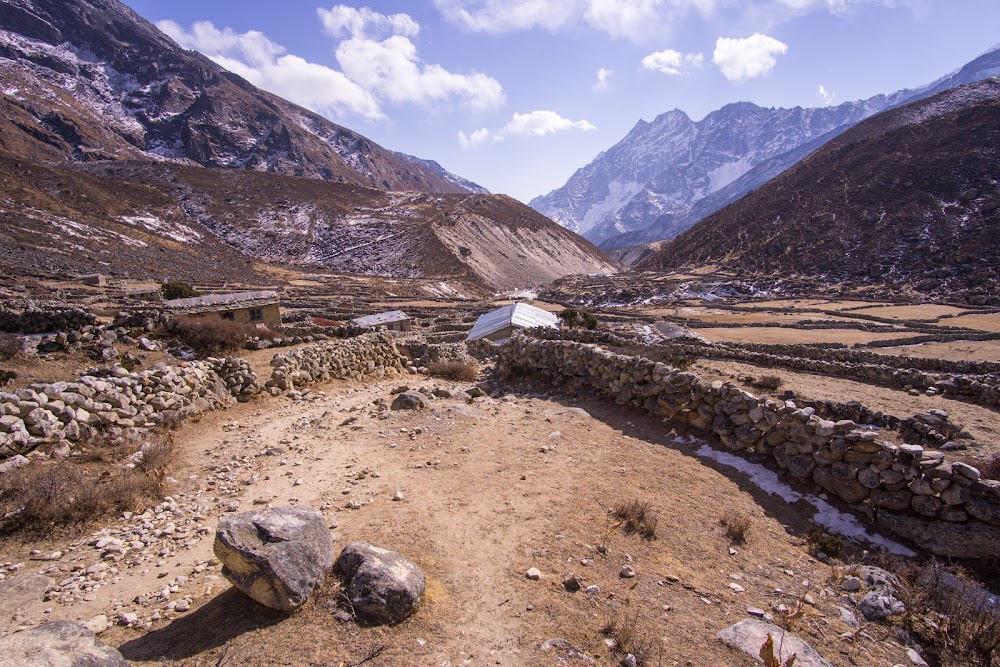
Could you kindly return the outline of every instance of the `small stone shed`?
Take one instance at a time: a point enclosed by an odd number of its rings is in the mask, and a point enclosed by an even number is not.
[[[500,342],[508,338],[518,329],[528,329],[538,327],[559,329],[559,321],[555,314],[525,303],[514,303],[489,312],[479,317],[468,335],[467,340],[486,339],[495,342]]]
[[[412,319],[402,311],[397,310],[352,319],[350,323],[357,326],[379,328],[394,331],[410,331],[412,327]]]
[[[255,324],[264,324],[268,326],[281,326],[281,317],[278,292],[270,290],[259,290],[243,292],[222,294],[213,294],[196,297],[164,301],[163,305],[168,313],[175,315],[209,315],[244,323]]]

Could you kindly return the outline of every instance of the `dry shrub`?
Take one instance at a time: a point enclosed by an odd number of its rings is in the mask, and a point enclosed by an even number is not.
[[[337,327],[342,326],[342,323],[338,321],[322,317],[313,317],[312,322],[315,326],[326,327]]]
[[[158,433],[141,442],[138,438],[113,437],[92,441],[83,456],[57,461],[36,461],[0,477],[0,533],[22,532],[34,536],[42,535],[56,528],[85,524],[126,511],[141,512],[157,503],[162,495],[162,482],[172,449],[172,442],[168,434]],[[122,465],[123,458],[142,451],[142,457],[133,465]]]
[[[7,361],[12,359],[16,356],[23,350],[24,340],[21,336],[9,333],[0,333],[0,361]]]
[[[1000,453],[995,453],[990,457],[978,465],[978,466],[984,479],[1000,480]]]
[[[634,655],[636,665],[643,667],[650,667],[661,664],[662,658],[659,645],[655,638],[646,636],[639,626],[639,615],[637,609],[613,611],[607,618],[599,633],[615,641],[612,652],[623,657],[629,654]]]
[[[726,530],[726,535],[732,544],[742,545],[746,543],[748,534],[752,523],[752,518],[747,514],[735,511],[729,511],[720,518],[720,523]]]
[[[821,553],[833,558],[837,558],[842,553],[844,546],[844,541],[841,536],[828,533],[817,526],[811,526],[806,533],[806,540],[809,546],[809,551],[814,554]]]
[[[782,385],[783,381],[778,375],[764,375],[758,378],[749,379],[749,383],[754,387],[770,391],[775,391]]]
[[[430,375],[455,381],[471,382],[475,380],[478,374],[478,365],[473,361],[462,362],[460,361],[439,361],[427,364],[427,370]]]
[[[181,316],[172,320],[167,331],[185,345],[189,346],[200,357],[221,355],[234,352],[242,348],[249,338],[261,335],[260,330],[253,326],[212,316],[201,317]]]
[[[7,370],[0,370],[0,388],[6,385],[10,382],[18,377],[16,372]]]
[[[622,530],[627,534],[640,534],[644,539],[655,540],[658,523],[658,517],[652,510],[648,501],[644,502],[634,499],[618,504],[612,511],[612,516],[620,521]]]

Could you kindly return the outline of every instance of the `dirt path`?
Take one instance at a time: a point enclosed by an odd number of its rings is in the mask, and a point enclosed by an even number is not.
[[[398,384],[453,390],[458,385],[411,376],[365,383],[335,383],[319,387],[304,402],[272,397],[210,415],[178,432],[173,505],[150,516],[151,544],[116,557],[82,541],[54,562],[26,562],[24,570],[49,570],[57,582],[101,562],[114,570],[83,596],[51,601],[25,622],[51,618],[89,619],[98,614],[136,613],[137,628],[113,627],[101,635],[136,665],[352,665],[375,653],[372,665],[526,665],[586,664],[560,649],[542,650],[545,641],[561,637],[591,656],[594,664],[616,664],[600,631],[610,618],[634,618],[637,636],[663,655],[662,664],[752,665],[754,661],[719,644],[714,633],[747,617],[747,607],[769,609],[809,592],[817,603],[796,630],[838,667],[904,663],[903,648],[870,640],[849,643],[837,637],[847,629],[836,606],[850,606],[830,568],[807,555],[802,538],[810,514],[765,494],[728,468],[707,463],[674,441],[670,425],[590,398],[572,399],[508,395],[497,399],[436,398],[425,411],[389,412],[378,407]],[[332,582],[304,608],[288,616],[265,610],[229,588],[211,554],[212,535],[220,514],[266,504],[308,504],[325,512],[337,551],[353,539],[401,551],[421,566],[427,577],[426,601],[417,615],[395,628],[361,628],[335,620],[336,586]],[[660,517],[657,539],[648,540],[616,530],[607,509],[631,499],[647,500]],[[748,543],[732,550],[719,518],[734,513],[746,515],[751,525]],[[4,545],[0,560],[25,560],[30,545]],[[561,584],[572,573],[595,590],[570,593]],[[113,535],[137,525],[135,516],[108,528]],[[543,572],[539,582],[524,577],[530,566]],[[635,568],[635,578],[620,577],[624,565]],[[170,522],[174,532],[156,538]]]

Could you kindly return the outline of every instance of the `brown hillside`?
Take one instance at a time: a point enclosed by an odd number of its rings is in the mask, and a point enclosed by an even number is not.
[[[944,295],[996,294],[1000,251],[1000,190],[997,179],[1000,168],[1000,79],[989,79],[878,115],[838,137],[777,178],[690,229],[639,265],[642,269],[670,269],[713,262],[734,269],[783,276],[810,276],[826,283],[879,284]]]

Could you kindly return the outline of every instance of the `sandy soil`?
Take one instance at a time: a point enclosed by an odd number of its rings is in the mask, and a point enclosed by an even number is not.
[[[933,342],[907,346],[880,348],[871,348],[872,352],[890,355],[899,355],[924,358],[935,358],[959,361],[965,360],[974,361],[1000,362],[1000,341],[951,341],[949,342]]]
[[[164,581],[189,576],[176,593],[194,600],[190,612],[167,613],[147,631],[115,627],[101,635],[136,665],[355,665],[373,650],[384,647],[370,665],[565,665],[566,654],[539,648],[548,638],[564,637],[603,665],[615,664],[599,630],[616,613],[636,614],[638,632],[662,651],[663,665],[753,665],[754,661],[719,644],[714,634],[747,616],[747,607],[769,608],[811,592],[817,603],[794,628],[836,666],[905,663],[904,649],[876,634],[852,643],[838,637],[846,629],[836,605],[850,606],[830,568],[809,557],[801,541],[810,513],[766,495],[730,469],[697,459],[688,446],[676,444],[669,424],[586,397],[576,400],[511,395],[468,403],[447,398],[434,401],[431,409],[379,418],[372,401],[391,399],[390,390],[400,383],[453,387],[449,383],[406,377],[367,383],[336,383],[314,388],[315,402],[268,398],[207,416],[178,432],[172,496],[205,509],[204,525],[211,527],[229,504],[244,511],[258,502],[324,507],[337,549],[358,539],[401,551],[424,569],[429,586],[420,613],[396,628],[361,628],[334,620],[336,585],[331,581],[313,601],[291,616],[265,610],[230,588],[210,561],[212,536],[208,530],[155,566],[125,569],[95,592],[91,601],[36,610],[36,619],[86,618],[160,589]],[[27,570],[47,569],[55,579],[100,557],[86,546],[41,565],[28,560],[30,548],[53,549],[58,542],[35,545],[7,541],[0,546],[0,561],[25,561]],[[617,531],[606,510],[631,499],[647,500],[660,517],[656,541]],[[718,519],[731,511],[750,516],[748,543],[732,550]],[[560,582],[572,572],[600,592],[566,592]],[[532,566],[542,571],[541,581],[529,581],[523,574]],[[632,580],[618,576],[626,563],[638,573]],[[163,605],[136,608],[144,619]],[[400,503],[390,500],[398,489],[405,497]]]
[[[985,331],[1000,332],[1000,313],[993,313],[991,314],[976,314],[944,319],[938,323],[950,326],[965,327]]]
[[[714,308],[686,307],[647,310],[641,311],[643,315],[680,317],[694,319],[702,322],[713,323],[741,323],[745,324],[758,323],[791,324],[807,320],[852,321],[849,317],[830,316],[817,313],[752,312],[732,311]]]
[[[856,301],[850,300],[836,301],[821,299],[780,299],[782,300],[760,301],[751,301],[735,304],[739,305],[764,308],[818,308],[826,310],[840,310],[848,308],[857,308],[869,306],[887,306],[892,304],[882,304],[866,301]]]
[[[853,312],[887,318],[910,320],[926,320],[954,315],[965,311],[962,309],[951,306],[935,304],[924,304],[920,305],[889,306],[861,309]],[[951,322],[950,318],[944,322]]]
[[[763,343],[786,344],[821,343],[842,343],[850,345],[878,340],[888,340],[910,336],[910,333],[887,333],[867,332],[850,329],[799,329],[775,327],[747,327],[745,328],[699,328],[696,332],[710,341],[717,342]]]

